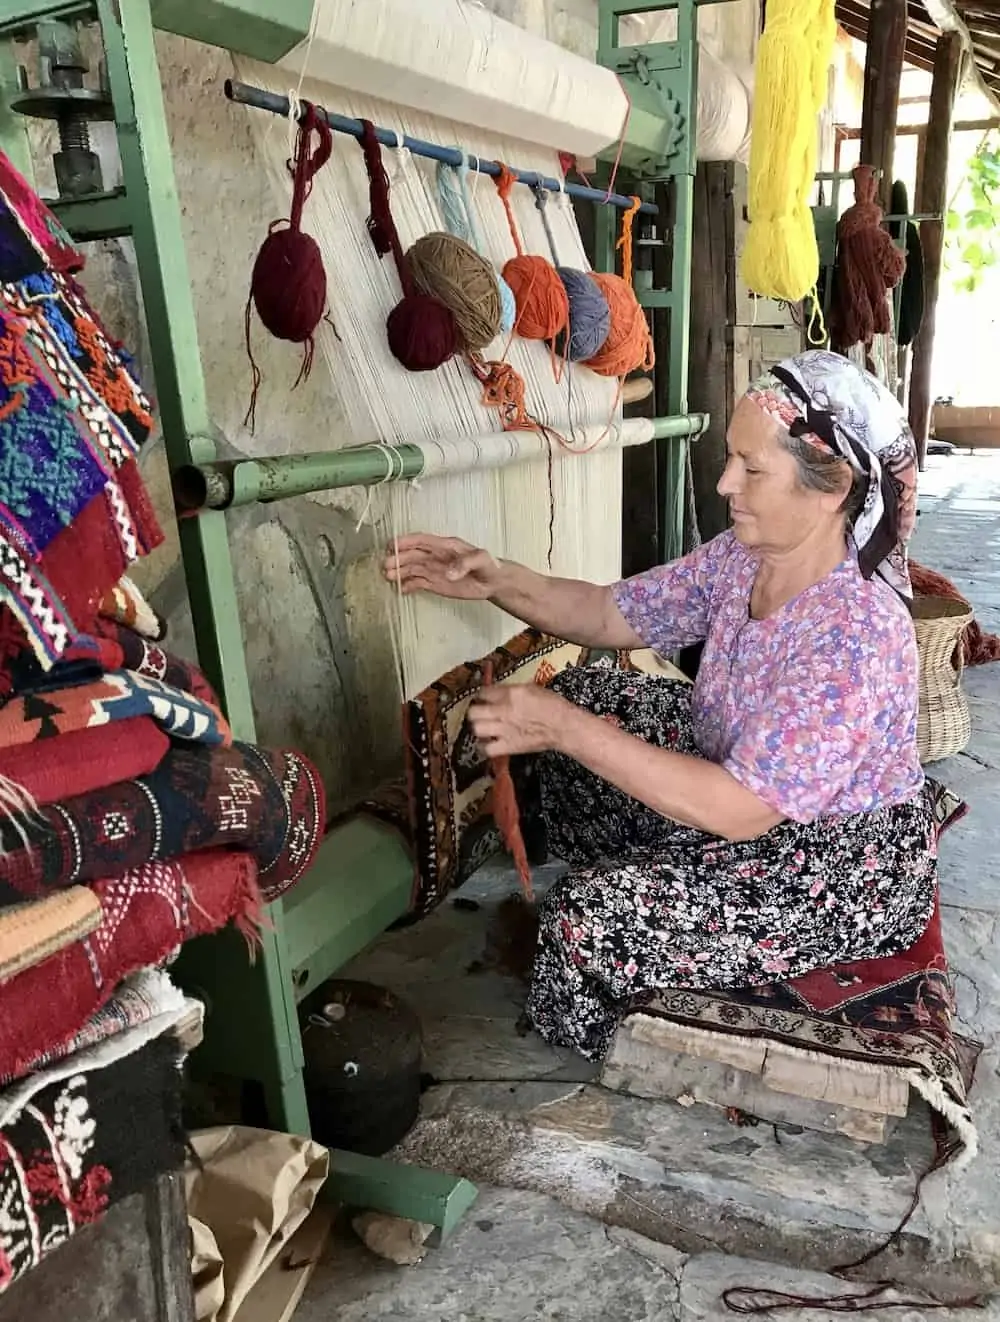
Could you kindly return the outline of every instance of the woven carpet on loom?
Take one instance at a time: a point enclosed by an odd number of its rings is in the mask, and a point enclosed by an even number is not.
[[[184,1138],[181,1122],[181,1074],[179,1049],[171,1038],[160,1038],[115,1064],[53,1084],[36,1095],[18,1118],[0,1132],[0,1293],[7,1289],[83,1227],[96,1223],[114,1204],[140,1190],[158,1176],[183,1166]]]
[[[104,913],[96,932],[0,985],[0,1078],[21,1077],[36,1059],[61,1049],[111,997],[121,980],[138,970],[161,962],[188,940],[217,930],[232,920],[252,941],[256,935],[261,906],[255,862],[249,855],[217,851],[167,863],[148,863],[112,880],[100,880],[92,886]]]
[[[967,1101],[981,1047],[953,1030],[954,999],[938,908],[922,938],[908,951],[896,957],[854,962],[819,970],[792,981],[749,990],[708,992],[662,990],[636,999],[628,1016],[665,1021],[682,1029],[686,1053],[718,1059],[715,1043],[725,1039],[776,1045],[788,1059],[842,1061],[847,1069],[889,1068],[902,1074],[953,1131],[955,1158],[966,1159],[975,1153],[978,1138]],[[937,806],[941,831],[964,815],[964,805],[943,791]]]
[[[0,859],[0,907],[81,881],[117,876],[153,860],[169,860],[216,848],[251,853],[257,865],[265,898],[274,899],[299,880],[312,861],[322,835],[326,799],[321,779],[311,764],[295,752],[273,752],[239,743],[228,749],[175,744],[152,774],[48,805],[21,822],[29,843],[26,849],[9,823],[0,825],[0,839],[7,851]]]
[[[403,706],[404,746],[407,756],[407,779],[390,781],[346,815],[357,813],[373,816],[397,828],[414,857],[414,888],[410,911],[415,917],[427,914],[502,846],[492,812],[493,770],[467,720],[470,703],[482,685],[485,667],[490,664],[495,683],[549,683],[565,666],[587,663],[588,652],[580,648],[531,629],[523,631],[482,661],[458,666]]]

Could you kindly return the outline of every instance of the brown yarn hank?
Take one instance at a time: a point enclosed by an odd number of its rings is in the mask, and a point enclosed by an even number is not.
[[[470,351],[481,350],[491,343],[500,332],[501,306],[498,282],[492,266],[464,240],[448,233],[434,232],[421,237],[408,250],[407,259],[415,286],[420,292],[434,297],[450,309],[465,348]]]
[[[902,279],[907,258],[895,245],[888,231],[882,227],[882,211],[876,200],[877,182],[873,166],[859,165],[854,169],[855,203],[842,216],[837,226],[838,255],[830,319],[832,340],[836,348],[843,351],[858,343],[869,348],[875,335],[888,333],[892,327],[886,293]]]

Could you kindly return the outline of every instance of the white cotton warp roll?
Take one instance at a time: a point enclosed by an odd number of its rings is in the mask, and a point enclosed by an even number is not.
[[[408,109],[582,157],[592,157],[618,142],[628,114],[628,100],[616,73],[502,19],[471,0],[316,0],[310,35],[279,62],[278,68],[373,98],[387,100]],[[700,58],[697,156],[705,160],[745,160],[749,141],[750,97],[746,81],[702,48]]]

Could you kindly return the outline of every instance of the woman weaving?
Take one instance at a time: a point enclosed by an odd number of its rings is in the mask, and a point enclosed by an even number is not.
[[[918,664],[904,546],[915,521],[916,448],[897,402],[876,380],[835,354],[815,350],[781,364],[750,390],[733,415],[720,493],[729,500],[733,529],[680,560],[609,587],[549,578],[452,539],[416,535],[402,538],[386,560],[386,574],[405,591],[490,600],[539,630],[597,649],[652,648],[663,655],[703,640],[705,646],[695,686],[597,664],[567,669],[548,688],[513,684],[483,691],[469,714],[476,734],[491,755],[536,755],[520,766],[521,813],[533,811],[524,786],[534,787],[549,850],[571,866],[543,899],[528,1017],[546,1040],[600,1058],[630,997],[660,987],[733,988],[791,978],[833,963],[900,953],[914,944],[928,924],[935,901],[937,836],[916,746]]]

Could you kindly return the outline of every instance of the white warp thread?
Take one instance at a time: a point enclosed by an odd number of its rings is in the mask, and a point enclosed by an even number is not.
[[[304,228],[316,238],[326,264],[331,325],[321,322],[316,341],[348,424],[331,426],[330,448],[366,442],[445,442],[501,428],[496,416],[481,403],[481,388],[464,362],[456,359],[434,373],[409,373],[392,358],[386,342],[385,317],[401,296],[392,260],[379,261],[367,234],[368,182],[360,145],[350,137],[336,136],[332,162],[317,176],[304,212]],[[454,536],[545,571],[551,509],[547,467],[532,463],[428,478],[415,485],[394,483],[374,490],[371,504],[381,543],[399,531],[419,530]],[[599,581],[613,581],[620,573],[621,517],[621,451],[605,446],[551,465],[555,501],[553,573]],[[459,662],[483,656],[521,626],[487,603],[456,603],[424,598],[398,598],[399,648],[405,695],[410,697]],[[506,357],[526,381],[528,411],[580,449],[593,431],[621,421],[617,386],[579,366],[566,371],[557,385],[548,346],[514,339]],[[507,137],[499,117],[495,132],[484,132],[328,86],[305,76],[298,94],[331,110],[430,141],[462,144],[470,153],[558,176],[558,153]],[[383,153],[392,184],[392,212],[405,248],[426,232],[441,229],[433,163],[387,148]],[[515,254],[504,211],[491,179],[476,175],[469,181],[487,256],[498,267]],[[285,133],[268,133],[268,117],[248,109],[258,150],[270,174],[278,215],[287,213],[290,194]],[[561,262],[578,268],[588,264],[569,201],[554,198],[548,212]],[[531,191],[518,185],[513,201],[526,252],[548,254],[547,240]],[[287,95],[287,76],[274,68],[239,59],[236,73],[244,80]],[[365,16],[379,12],[383,0],[368,0]],[[502,357],[506,346],[495,342],[486,357]],[[322,28],[318,22],[314,50],[322,47]]]

